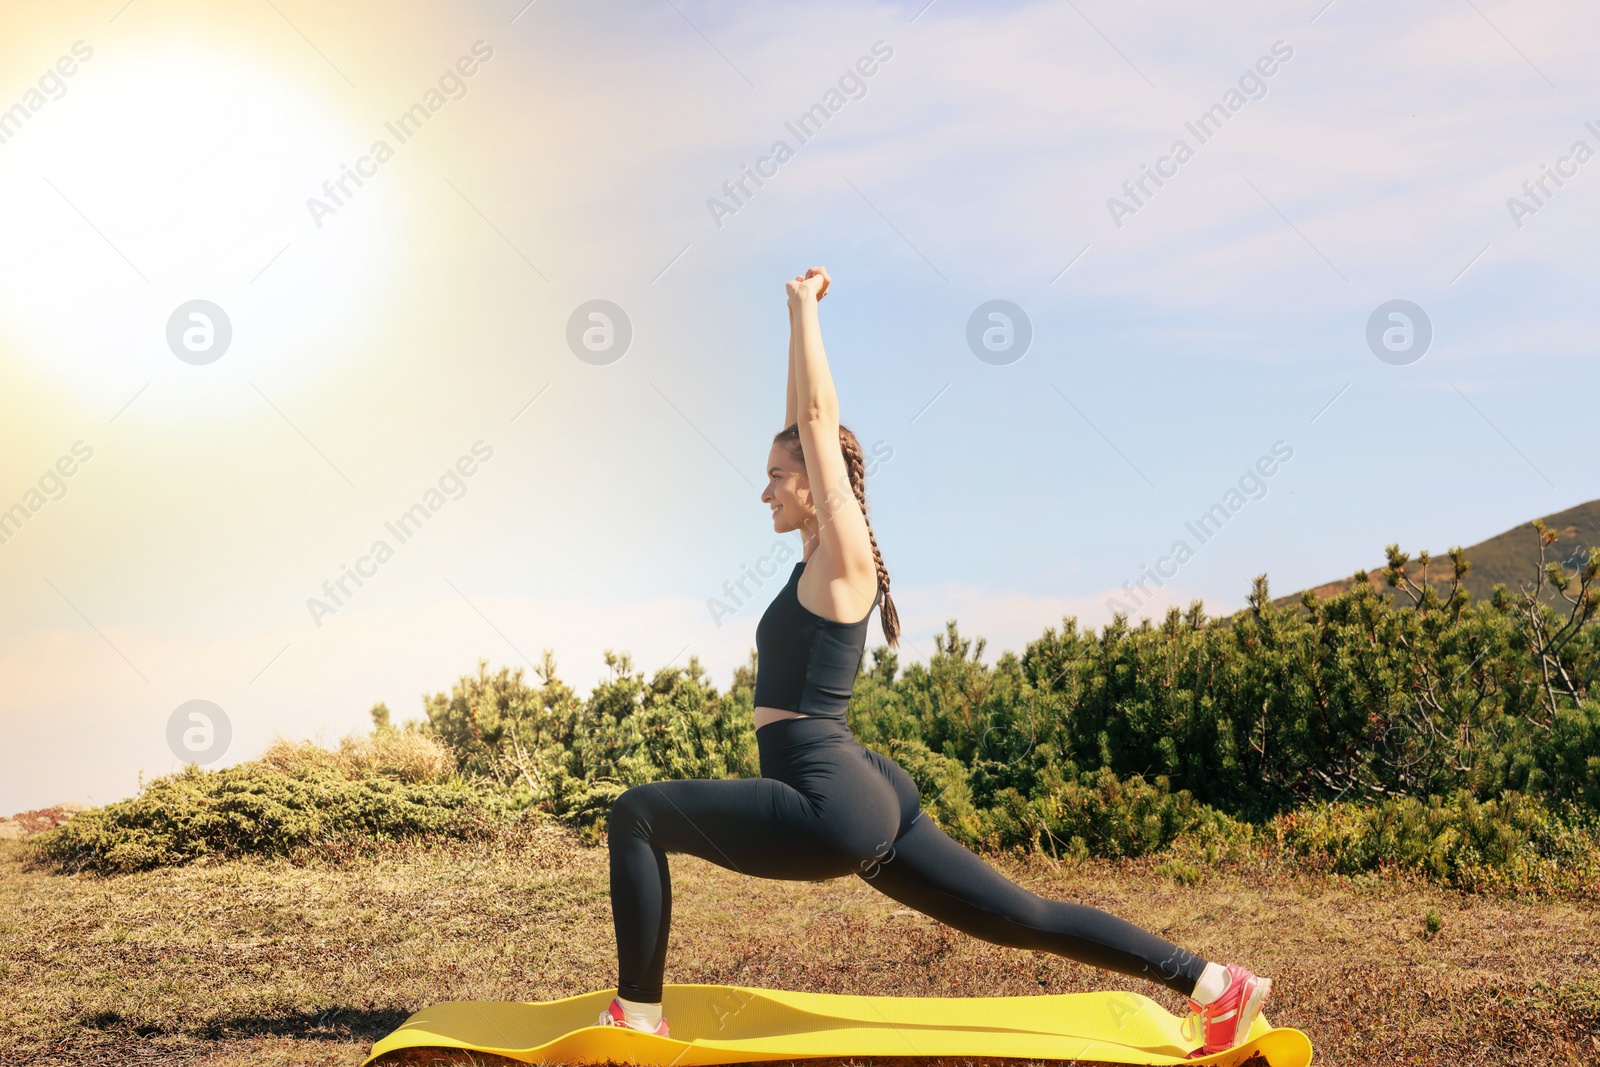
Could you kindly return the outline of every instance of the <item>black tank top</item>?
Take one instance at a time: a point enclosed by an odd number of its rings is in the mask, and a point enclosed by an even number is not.
[[[757,663],[754,705],[846,721],[846,711],[863,651],[871,613],[852,625],[823,618],[803,607],[798,598],[798,582],[805,560],[796,564],[788,581],[763,614],[756,629]]]

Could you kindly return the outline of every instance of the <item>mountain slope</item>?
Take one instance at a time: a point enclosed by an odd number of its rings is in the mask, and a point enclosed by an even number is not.
[[[1528,522],[1464,549],[1472,566],[1462,581],[1474,600],[1486,599],[1496,584],[1504,584],[1512,591],[1534,579],[1538,568],[1539,551],[1538,536]],[[1545,517],[1543,521],[1560,538],[1546,549],[1546,561],[1562,561],[1569,571],[1586,558],[1591,547],[1600,546],[1600,500],[1594,500]],[[1432,550],[1437,554],[1427,570],[1430,583],[1450,584],[1451,564],[1444,551]],[[1354,587],[1354,576],[1313,587],[1317,596],[1322,600]],[[1370,585],[1381,594],[1394,595],[1383,577],[1383,561],[1376,562],[1368,572]],[[1421,569],[1415,562],[1416,551],[1412,551],[1413,561],[1406,569],[1413,581],[1421,585]],[[1280,607],[1298,606],[1300,593],[1273,600]]]

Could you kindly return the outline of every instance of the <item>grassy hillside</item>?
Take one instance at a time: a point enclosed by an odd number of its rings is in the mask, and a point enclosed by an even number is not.
[[[512,827],[475,841],[393,841],[365,855],[334,860],[249,857],[113,875],[59,875],[28,863],[24,842],[0,840],[0,981],[7,993],[0,1019],[0,1063],[22,1067],[350,1067],[412,1011],[440,1000],[551,999],[609,987],[616,979],[606,851],[554,825]],[[1155,858],[1078,861],[992,856],[1004,873],[1047,897],[1099,906],[1212,959],[1240,962],[1276,979],[1268,1019],[1310,1033],[1321,1065],[1404,1064],[1425,1067],[1592,1063],[1600,1050],[1600,982],[1595,971],[1600,909],[1593,899],[1559,903],[1463,893],[1390,873],[1345,878],[1252,863],[1211,872],[1195,886],[1164,877]],[[674,902],[667,980],[871,995],[982,996],[1131,989],[1181,1013],[1181,998],[1157,985],[1050,956],[986,944],[902,907],[859,877],[816,883],[750,879],[690,856],[672,856]],[[441,1057],[433,1063],[516,1066],[499,1058]]]
[[[1462,582],[1474,600],[1487,599],[1496,584],[1504,584],[1513,591],[1537,573],[1539,554],[1538,539],[1530,523],[1524,523],[1465,549],[1465,556],[1473,565]],[[1569,571],[1595,547],[1600,546],[1600,499],[1543,517],[1544,523],[1560,537],[1547,551],[1547,561],[1562,561]],[[1318,599],[1325,599],[1353,588],[1357,581],[1351,576],[1313,587]],[[1436,562],[1429,567],[1428,579],[1449,584],[1450,564],[1442,549],[1434,551]],[[1393,596],[1395,592],[1386,585],[1381,560],[1368,569],[1368,584],[1382,595]],[[1293,607],[1299,605],[1300,592],[1274,600],[1278,607]],[[1406,571],[1421,585],[1421,567],[1414,563]]]

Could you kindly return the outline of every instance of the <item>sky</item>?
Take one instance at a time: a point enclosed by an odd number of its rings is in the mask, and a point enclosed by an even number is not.
[[[729,594],[726,587],[799,552],[759,500],[770,439],[782,426],[787,347],[784,280],[819,264],[834,278],[819,315],[843,419],[873,457],[867,505],[903,624],[900,663],[926,662],[951,619],[994,660],[1055,628],[1104,626],[1119,607],[1155,618],[1198,597],[1213,615],[1241,608],[1257,573],[1280,595],[1382,563],[1385,544],[1443,552],[1599,496],[1593,413],[1600,206],[1600,74],[1588,56],[1600,10],[1577,2],[991,3],[363,3],[21,0],[0,7],[0,671],[0,815],[58,802],[109,803],[189,761],[217,768],[255,757],[277,735],[337,740],[382,700],[403,721],[482,661],[532,672],[546,648],[580,694],[608,676],[607,649],[647,673],[696,658],[720,689],[753,652],[755,624],[790,568]]]

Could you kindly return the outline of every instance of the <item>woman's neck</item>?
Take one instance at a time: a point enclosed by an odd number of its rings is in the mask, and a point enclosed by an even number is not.
[[[802,562],[808,562],[820,548],[820,537],[816,531],[814,523],[811,523],[801,529],[802,537]]]

